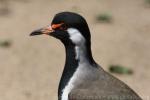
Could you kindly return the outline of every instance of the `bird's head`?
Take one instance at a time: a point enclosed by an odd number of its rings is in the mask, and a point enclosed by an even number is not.
[[[60,40],[64,43],[69,43],[71,42],[76,45],[79,45],[83,43],[88,42],[90,43],[90,38],[91,38],[89,29],[86,21],[81,15],[71,12],[63,12],[59,13],[55,15],[53,20],[52,21],[51,25],[48,25],[48,26],[34,31],[30,34],[31,36],[45,34],[52,36]]]

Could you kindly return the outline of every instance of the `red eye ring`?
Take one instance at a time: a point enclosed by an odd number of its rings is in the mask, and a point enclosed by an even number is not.
[[[63,23],[59,23],[61,24],[52,24],[51,26],[53,30],[57,29],[64,30],[67,28],[65,24]]]

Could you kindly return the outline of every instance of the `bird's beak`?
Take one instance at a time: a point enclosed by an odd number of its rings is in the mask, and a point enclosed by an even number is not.
[[[47,34],[45,35],[50,35],[50,33],[54,32],[54,31],[51,26],[49,26],[39,29],[36,30],[31,33],[30,36],[38,35]]]
[[[30,35],[31,36],[44,34],[48,35],[52,35],[50,34],[53,33],[55,29],[59,28],[65,23],[58,23],[60,24],[56,24],[50,25],[46,27],[33,31]]]

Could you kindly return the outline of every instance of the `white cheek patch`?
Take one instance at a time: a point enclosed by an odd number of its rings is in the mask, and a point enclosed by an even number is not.
[[[78,29],[72,28],[68,28],[70,29],[67,29],[68,34],[69,32],[70,38],[75,45],[80,45],[84,43],[85,43],[85,39],[80,32],[81,31],[76,30]]]

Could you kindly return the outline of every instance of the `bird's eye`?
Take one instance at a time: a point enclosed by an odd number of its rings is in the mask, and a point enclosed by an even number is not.
[[[68,27],[64,24],[63,24],[58,28],[61,30],[66,30],[67,28]]]
[[[52,29],[57,30],[66,30],[67,28],[67,26],[63,23],[59,23],[61,24],[54,24],[52,25]]]

